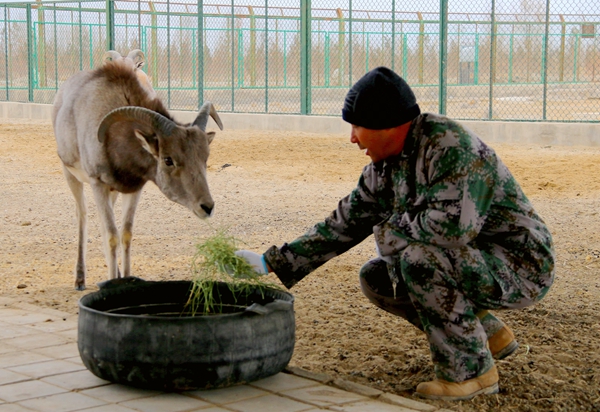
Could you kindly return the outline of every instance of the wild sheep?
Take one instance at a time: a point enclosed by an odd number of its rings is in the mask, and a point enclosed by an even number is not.
[[[167,198],[185,206],[201,218],[211,216],[214,205],[207,182],[206,164],[209,154],[209,146],[216,132],[205,132],[209,114],[222,131],[223,125],[211,102],[204,103],[194,121],[189,124],[181,124],[173,120],[161,101],[141,84],[135,61],[129,57],[104,62],[102,68],[77,73],[62,84],[55,98],[52,118],[58,154],[63,164],[63,172],[76,201],[76,209],[78,220],[78,250],[75,271],[75,289],[85,290],[86,264],[85,259],[87,239],[87,210],[82,183],[89,183],[100,215],[103,243],[109,279],[130,276],[130,250],[134,217],[143,186],[148,181],[154,182]],[[118,193],[122,193],[122,224],[120,236],[117,229],[113,209]],[[122,274],[119,270],[117,257],[119,242],[121,247]]]

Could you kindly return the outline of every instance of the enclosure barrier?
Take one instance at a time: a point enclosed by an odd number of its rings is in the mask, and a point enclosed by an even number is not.
[[[368,0],[231,0],[218,3],[190,0],[169,1],[125,0],[118,1],[0,3],[0,100],[15,102],[51,103],[60,84],[75,72],[99,67],[104,50],[114,49],[124,54],[137,47],[143,50],[147,58],[145,69],[159,95],[170,110],[197,110],[206,99],[212,101],[221,112],[339,116],[347,89],[366,72],[379,65],[387,65],[403,76],[414,89],[422,110],[443,113],[458,119],[596,123],[600,121],[600,13],[592,0],[492,0],[477,2],[462,1]]]

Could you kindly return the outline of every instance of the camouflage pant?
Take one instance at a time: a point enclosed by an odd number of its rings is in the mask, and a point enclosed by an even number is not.
[[[428,339],[437,377],[448,381],[459,382],[476,377],[488,371],[494,363],[487,346],[487,338],[503,327],[503,323],[486,310],[497,309],[521,308],[533,304],[544,296],[552,282],[552,273],[545,277],[532,276],[540,285],[513,273],[514,281],[510,282],[509,269],[504,265],[500,270],[504,275],[500,283],[492,271],[481,251],[470,248],[454,249],[444,249],[429,245],[416,243],[408,246],[402,253],[395,265],[389,265],[380,259],[371,260],[361,268],[360,279],[362,290],[372,303],[389,312],[402,317],[426,333]],[[396,279],[395,295],[391,279]],[[493,270],[499,270],[497,261]]]

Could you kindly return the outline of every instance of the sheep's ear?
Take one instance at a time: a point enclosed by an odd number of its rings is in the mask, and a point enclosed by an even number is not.
[[[141,61],[137,62],[135,66],[137,69],[141,69],[145,64],[145,62],[144,61]]]
[[[216,132],[212,131],[206,133],[209,145],[211,143],[216,135]]]
[[[156,158],[158,158],[159,151],[158,148],[158,140],[155,134],[145,135],[139,128],[134,130],[135,135],[138,139],[142,145],[142,147]]]

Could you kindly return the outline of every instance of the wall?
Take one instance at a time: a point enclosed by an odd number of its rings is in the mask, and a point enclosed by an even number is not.
[[[594,123],[518,122],[493,121],[462,121],[462,123],[478,134],[486,142],[551,145],[580,146],[600,146],[600,124]],[[219,113],[226,129],[297,131],[315,133],[329,133],[350,135],[350,126],[339,117],[288,115],[277,115],[230,113]],[[17,118],[36,120],[51,120],[52,105],[8,102],[0,102],[0,119]],[[172,115],[180,122],[190,122],[195,118],[196,112],[171,111]]]

